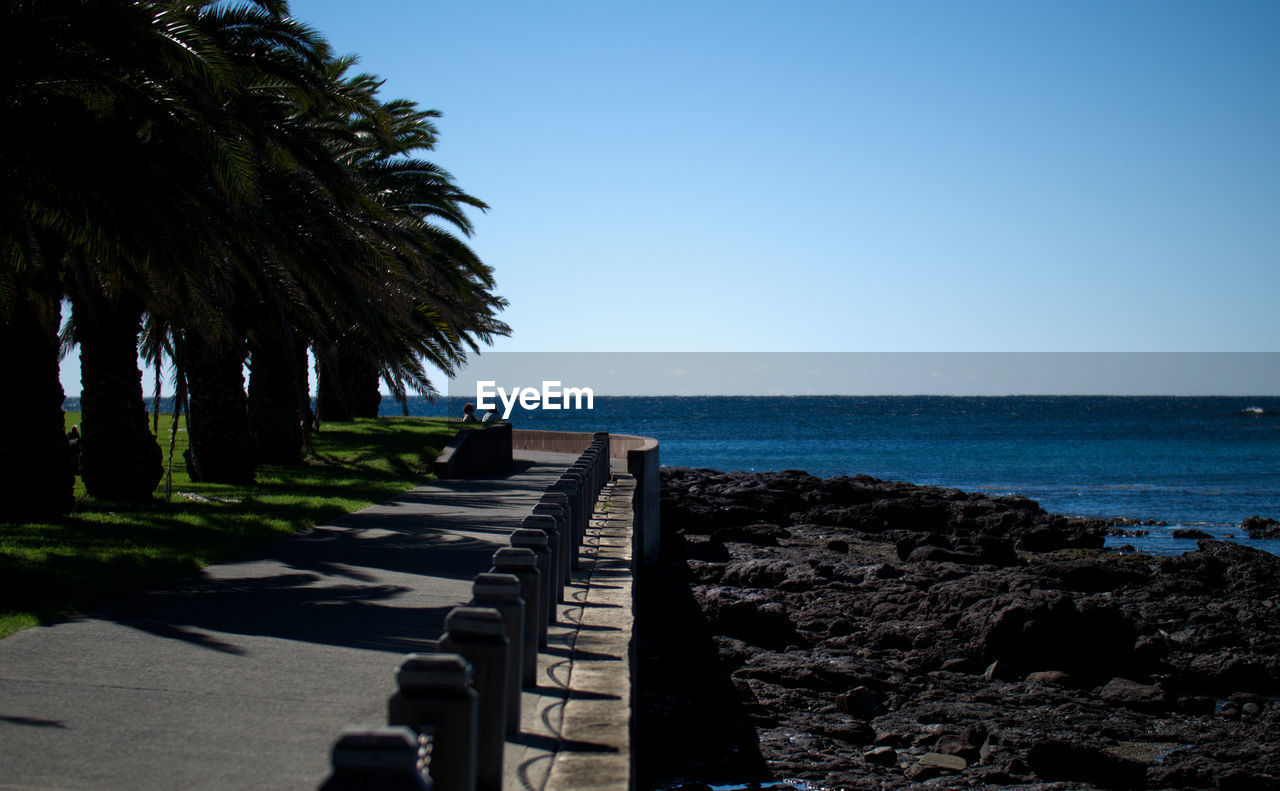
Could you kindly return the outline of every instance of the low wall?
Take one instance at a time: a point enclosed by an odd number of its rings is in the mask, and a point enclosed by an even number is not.
[[[515,449],[580,454],[584,452],[592,440],[594,435],[586,432],[569,432],[542,430],[515,429],[513,433],[513,445]],[[625,459],[628,450],[641,448],[646,442],[657,443],[654,439],[632,435],[610,434],[610,458]]]
[[[633,499],[633,556],[638,563],[649,565],[658,562],[660,550],[660,512],[659,443],[655,438],[610,433],[610,458],[627,460],[627,470],[636,480],[636,489]],[[594,435],[590,433],[517,429],[512,432],[512,445],[513,449],[580,454],[586,450]]]
[[[512,427],[510,423],[499,423],[488,425],[466,425],[459,429],[451,442],[442,450],[433,463],[432,470],[439,478],[454,478],[477,477],[505,470],[512,462]]]

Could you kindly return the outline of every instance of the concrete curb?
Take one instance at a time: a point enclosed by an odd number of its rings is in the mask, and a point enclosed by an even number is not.
[[[508,743],[504,787],[510,791],[575,791],[579,789],[626,791],[634,785],[630,745],[632,702],[632,498],[636,487],[633,477],[623,474],[608,485],[598,501],[583,550],[581,568],[574,572],[567,602],[559,604],[558,623],[549,630],[547,650],[539,655],[538,688],[524,692],[521,741]]]

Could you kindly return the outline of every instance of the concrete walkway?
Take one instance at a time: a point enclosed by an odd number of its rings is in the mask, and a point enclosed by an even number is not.
[[[329,748],[344,725],[385,723],[387,698],[394,690],[394,671],[406,653],[431,649],[449,609],[470,599],[472,576],[489,568],[491,556],[573,458],[563,454],[521,453],[509,476],[494,480],[452,481],[416,488],[393,500],[269,546],[238,562],[218,565],[165,588],[144,592],[56,626],[31,628],[0,641],[0,789],[92,789],[96,790],[315,789],[328,773]],[[537,766],[553,764],[563,737],[542,732],[507,753],[516,787],[545,787]],[[562,664],[582,629],[560,628],[557,645],[540,662],[545,672],[580,672]],[[552,701],[562,706],[574,696],[542,688],[526,694],[526,713],[542,718]],[[604,589],[589,586],[592,562],[573,591],[585,611]],[[601,567],[607,576],[617,559]]]

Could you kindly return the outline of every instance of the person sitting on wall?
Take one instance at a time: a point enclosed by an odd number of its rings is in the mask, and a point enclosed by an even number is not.
[[[469,402],[464,405],[464,414],[462,418],[462,423],[472,423],[479,422],[474,413],[475,411],[475,405]]]
[[[481,420],[484,423],[499,422],[499,416],[496,407],[492,407],[486,411]]]
[[[79,471],[79,455],[80,433],[77,426],[73,426],[67,435],[68,445],[70,454],[72,469],[77,475]]]

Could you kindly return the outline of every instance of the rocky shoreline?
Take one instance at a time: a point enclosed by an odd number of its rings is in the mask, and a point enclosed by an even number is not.
[[[665,467],[662,472],[663,564],[640,579],[637,603],[638,702],[636,736],[641,788],[793,780],[817,788],[1280,788],[1280,593],[1280,557],[1238,544],[1201,539],[1195,552],[1164,558],[1102,550],[1103,536],[1124,523],[1073,519],[1047,514],[1033,501],[855,477],[819,479],[798,471],[756,474]]]

